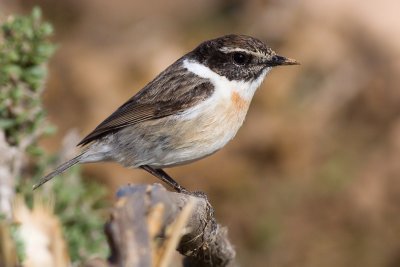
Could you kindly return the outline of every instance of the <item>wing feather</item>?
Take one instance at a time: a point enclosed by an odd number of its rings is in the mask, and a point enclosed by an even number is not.
[[[213,85],[206,79],[201,78],[189,72],[182,67],[181,60],[178,60],[147,85],[138,93],[130,99],[101,123],[88,135],[77,145],[85,145],[116,131],[128,126],[134,125],[145,121],[157,119],[176,114],[185,110],[208,98],[214,91]]]

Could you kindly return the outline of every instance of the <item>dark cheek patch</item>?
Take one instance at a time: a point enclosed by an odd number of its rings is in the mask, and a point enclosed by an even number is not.
[[[240,81],[244,81],[246,82],[256,78],[260,72],[256,71],[249,65],[239,66],[233,62],[231,54],[221,53],[223,52],[218,51],[209,56],[209,61],[204,62],[209,68],[215,72],[231,81],[233,80]]]

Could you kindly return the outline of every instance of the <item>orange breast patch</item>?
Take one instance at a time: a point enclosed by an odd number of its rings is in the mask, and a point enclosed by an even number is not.
[[[248,101],[244,100],[238,93],[234,91],[231,95],[231,100],[235,110],[239,112],[242,111],[247,110],[248,105]]]

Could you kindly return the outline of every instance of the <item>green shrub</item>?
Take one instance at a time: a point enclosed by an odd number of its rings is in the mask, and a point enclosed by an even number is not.
[[[56,129],[46,121],[45,112],[42,106],[41,97],[47,75],[47,63],[55,50],[55,46],[49,39],[53,32],[53,28],[49,23],[43,22],[40,9],[35,7],[29,16],[9,16],[1,26],[0,53],[0,131],[4,132],[8,144],[23,150],[29,160],[29,166],[23,166],[24,171],[20,171],[22,177],[16,177],[16,192],[23,196],[27,203],[32,204],[33,195],[41,194],[41,197],[49,200],[54,199],[54,209],[64,228],[64,235],[69,247],[69,252],[73,262],[77,262],[95,254],[104,257],[108,251],[103,231],[103,223],[105,219],[106,195],[106,188],[98,184],[84,182],[79,168],[75,167],[61,179],[56,179],[48,185],[52,196],[44,195],[40,189],[34,192],[32,190],[32,184],[54,166],[57,157],[49,155],[37,145],[37,140],[47,134],[53,133]],[[25,148],[22,144],[28,144]],[[24,248],[19,243],[19,247]]]

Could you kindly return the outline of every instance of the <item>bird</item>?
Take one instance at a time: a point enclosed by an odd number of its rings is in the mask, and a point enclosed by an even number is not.
[[[115,111],[77,144],[83,147],[81,153],[58,167],[32,187],[37,188],[76,164],[107,161],[116,162],[128,168],[140,168],[155,176],[170,186],[177,192],[189,193],[189,191],[179,184],[162,169],[187,164],[211,155],[221,149],[234,137],[244,121],[254,94],[273,67],[288,65],[299,65],[298,61],[277,54],[261,40],[247,35],[230,34],[203,42],[169,66]]]

